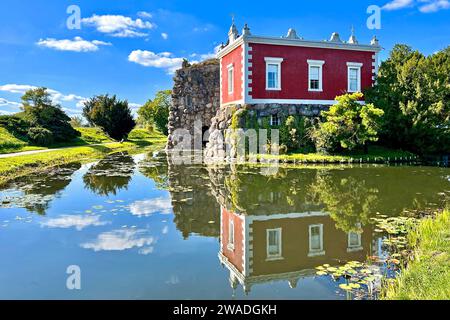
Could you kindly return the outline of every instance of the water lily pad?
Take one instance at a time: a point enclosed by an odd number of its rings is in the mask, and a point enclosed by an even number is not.
[[[339,287],[340,288],[347,291],[351,291],[353,289],[350,285],[346,284],[340,284]]]
[[[316,274],[320,276],[322,276],[327,275],[327,272],[323,271],[317,271]]]

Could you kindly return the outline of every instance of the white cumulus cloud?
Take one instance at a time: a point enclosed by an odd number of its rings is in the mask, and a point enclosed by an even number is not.
[[[164,32],[162,34],[161,32],[161,37],[165,40],[169,39],[168,38],[168,34]]]
[[[174,57],[170,52],[155,53],[151,51],[143,50],[134,50],[129,54],[128,60],[146,67],[152,67],[166,69],[167,73],[171,74],[181,67],[184,58]]]
[[[414,2],[414,0],[394,0],[387,3],[387,4],[383,6],[383,9],[388,10],[396,10],[411,6]]]
[[[155,238],[149,235],[146,230],[141,229],[137,229],[125,228],[127,229],[122,229],[101,233],[94,241],[81,244],[81,247],[87,249],[91,249],[95,251],[121,251],[134,248],[135,247],[141,248],[145,246],[150,246],[156,242]]]
[[[41,39],[36,43],[40,46],[45,47],[61,51],[86,52],[93,52],[98,51],[100,46],[108,46],[112,43],[95,40],[91,41],[85,40],[80,37],[76,37],[73,39],[64,39],[58,40],[53,38]]]
[[[427,13],[436,12],[440,10],[449,9],[450,7],[450,0],[392,0],[383,6],[382,8],[389,11],[402,9],[409,7],[414,7],[418,6],[420,12]]]
[[[158,213],[163,214],[170,214],[172,209],[172,205],[170,199],[160,197],[155,199],[147,200],[136,201],[130,205],[130,211],[133,215],[142,216],[147,216]]]
[[[149,21],[145,21],[139,18],[138,19],[134,19],[130,17],[119,15],[94,15],[90,17],[82,19],[82,23],[87,26],[95,27],[97,31],[101,32],[114,37],[144,37],[148,35],[145,31],[153,29],[157,26]],[[149,18],[148,16],[145,18]]]
[[[436,12],[440,10],[450,9],[450,1],[448,0],[423,0],[425,1],[420,1],[424,3],[425,4],[419,7],[419,11],[423,12],[424,13],[429,13]]]
[[[58,91],[53,89],[47,88],[47,92],[49,93],[51,98],[54,103],[60,104],[64,102],[72,102],[76,103],[77,107],[81,107],[83,102],[87,100],[87,98],[74,94],[64,94]],[[13,84],[7,84],[3,85],[0,85],[0,91],[3,91],[23,95],[26,91],[38,88],[38,87],[33,85]]]
[[[91,226],[102,226],[108,223],[100,220],[100,216],[94,215],[95,216],[72,215],[62,215],[61,217],[55,218],[50,219],[41,223],[42,226],[53,228],[74,228],[80,231],[85,228]]]

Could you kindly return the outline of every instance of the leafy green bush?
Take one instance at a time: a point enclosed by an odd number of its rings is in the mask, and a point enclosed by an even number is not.
[[[50,130],[40,127],[33,127],[29,129],[27,134],[30,141],[40,146],[48,146],[54,143],[54,138],[52,133]]]
[[[383,110],[377,108],[372,104],[362,105],[357,101],[363,97],[362,93],[356,93],[343,95],[335,98],[339,102],[331,107],[329,111],[322,111],[322,115],[326,120],[320,123],[312,133],[312,137],[319,152],[336,152],[344,150],[353,150],[362,147],[367,147],[367,141],[378,141],[378,132],[380,125],[381,119],[384,113]]]

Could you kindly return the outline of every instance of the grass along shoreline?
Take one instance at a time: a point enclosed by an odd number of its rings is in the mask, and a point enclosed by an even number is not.
[[[393,300],[450,300],[450,210],[447,209],[433,218],[426,218],[420,221],[417,227],[406,236],[410,246],[415,249],[412,255],[412,259],[396,278],[389,282],[387,282],[382,295],[382,299]]]
[[[398,162],[408,162],[417,160],[419,158],[412,153],[406,151],[389,149],[379,146],[370,146],[368,154],[360,153],[352,153],[337,155],[325,155],[317,153],[311,153],[307,154],[299,153],[293,153],[278,155],[272,155],[268,154],[264,155],[257,155],[257,159],[277,159],[285,163],[301,164],[314,163],[375,163]]]
[[[49,168],[73,162],[79,161],[83,162],[90,161],[103,157],[108,154],[112,153],[125,151],[132,152],[137,152],[142,150],[163,148],[166,141],[166,137],[159,134],[151,134],[139,132],[131,136],[130,140],[123,143],[116,142],[105,145],[97,145],[77,146],[49,152],[27,155],[21,155],[8,158],[0,159],[0,186],[13,179],[18,177],[37,172],[48,170]]]

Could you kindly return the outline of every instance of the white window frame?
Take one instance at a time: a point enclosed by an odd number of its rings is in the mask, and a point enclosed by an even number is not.
[[[322,92],[323,90],[323,64],[325,64],[325,61],[321,60],[312,60],[308,59],[307,61],[308,65],[308,91],[317,92]],[[319,88],[317,89],[311,88],[311,68],[314,67],[318,67],[319,69]]]
[[[347,78],[348,86],[347,91],[351,93],[354,92],[361,92],[361,69],[363,65],[363,63],[351,62],[347,62]],[[351,90],[350,81],[350,69],[357,69],[357,77],[358,75],[357,84],[357,91]]]
[[[227,248],[232,251],[234,250],[235,238],[234,221],[233,217],[232,219],[231,217],[229,221],[228,236],[228,243]]]
[[[282,254],[282,228],[274,228],[272,229],[266,229],[266,260],[270,261],[271,260],[278,260],[283,259]],[[269,233],[274,231],[277,232],[278,235],[279,253],[275,255],[274,254],[270,254],[269,245]]]
[[[278,114],[273,114],[271,115],[270,116],[270,126],[277,126],[281,125],[281,120]],[[277,121],[276,125],[275,123],[274,125],[274,117],[276,117]]]
[[[359,251],[363,249],[362,246],[362,237],[360,232],[349,232],[348,235],[348,241],[347,252],[350,252]],[[356,234],[357,235],[358,243],[356,244],[351,244],[351,236],[352,234]]]
[[[229,64],[227,67],[227,79],[228,93],[229,95],[233,94],[234,90],[234,66],[233,64]],[[231,76],[230,78],[230,74],[231,72]]]
[[[266,67],[266,90],[273,91],[280,91],[281,89],[281,63],[283,62],[283,58],[265,57]],[[269,80],[268,76],[269,72],[269,65],[277,65],[278,69],[278,73],[277,77],[278,81],[277,86],[273,88],[269,88]]]
[[[312,225],[309,225],[309,250],[308,257],[320,256],[325,255],[323,237],[323,224],[316,224]],[[318,249],[313,249],[311,245],[312,245],[312,229],[318,227],[319,227],[320,233],[320,248]]]

